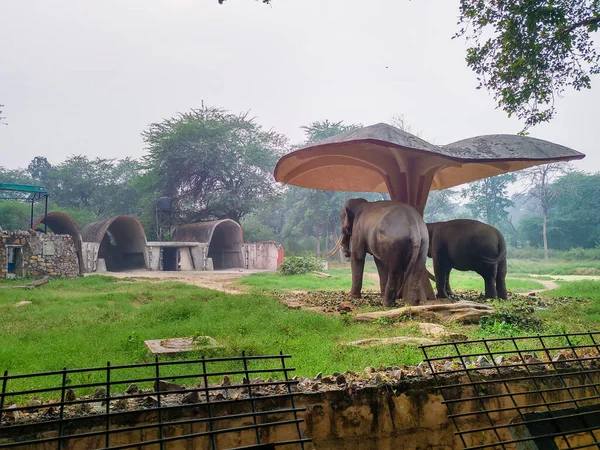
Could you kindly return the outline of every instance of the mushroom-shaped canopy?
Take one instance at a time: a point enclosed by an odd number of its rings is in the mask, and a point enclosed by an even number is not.
[[[367,192],[389,192],[392,199],[410,204],[422,213],[430,189],[439,190],[484,178],[547,163],[580,159],[586,155],[566,147],[538,139],[516,135],[491,135],[475,137],[440,146],[432,144],[398,128],[383,123],[379,123],[324,139],[286,155],[277,162],[274,174],[277,181],[298,186],[325,190]]]

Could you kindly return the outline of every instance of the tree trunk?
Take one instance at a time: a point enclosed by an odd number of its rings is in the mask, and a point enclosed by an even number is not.
[[[320,229],[317,225],[316,232],[317,245],[316,249],[317,257],[320,257],[321,255],[321,240],[320,242],[321,233]]]
[[[547,232],[547,208],[543,208],[543,237],[544,255],[544,259],[548,261],[548,253]]]

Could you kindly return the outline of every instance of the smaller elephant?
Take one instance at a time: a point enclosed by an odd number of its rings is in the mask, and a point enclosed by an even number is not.
[[[438,298],[446,298],[452,294],[449,282],[449,276],[452,269],[463,271],[474,271],[484,278],[485,284],[485,297],[507,299],[507,293],[505,281],[507,269],[505,240],[500,231],[489,225],[475,220],[459,219],[445,222],[427,223],[429,235],[429,247],[428,256],[433,259],[434,272],[436,281],[437,294]]]

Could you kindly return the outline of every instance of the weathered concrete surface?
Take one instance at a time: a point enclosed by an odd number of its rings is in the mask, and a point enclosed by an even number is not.
[[[376,450],[415,449],[447,450],[463,448],[460,440],[454,435],[455,429],[447,417],[447,411],[431,377],[403,377],[398,380],[383,381],[375,385],[354,389],[350,382],[326,390],[301,392],[296,398],[296,406],[308,409],[302,416],[306,421],[301,425],[302,435],[314,441],[305,448],[322,450],[347,449]],[[157,422],[156,411],[141,410],[114,416],[111,420],[111,429],[125,430],[111,438],[111,445],[128,444],[156,438],[157,429],[125,431],[128,427]],[[56,424],[32,424],[24,429],[13,429],[9,426],[0,427],[0,443],[26,439],[56,436]],[[163,422],[208,417],[208,411],[205,404],[199,403],[163,411]],[[72,419],[66,425],[65,434],[103,430],[104,418],[89,416]],[[217,448],[230,448],[254,443],[254,432],[239,432],[219,435]],[[261,433],[264,442],[293,439],[297,436],[295,426],[265,427]],[[64,440],[63,450],[104,448],[104,437],[100,435],[95,437]],[[250,410],[249,402],[214,404],[210,407],[213,417],[243,413]],[[508,409],[493,418],[506,423],[516,416],[511,397],[499,397],[490,399],[489,407]],[[195,432],[207,431],[207,423],[190,425],[164,425],[165,436],[183,435]],[[454,375],[447,382],[459,386],[449,394],[453,398],[470,398],[473,394],[472,389],[465,385],[466,380]],[[207,438],[177,440],[166,448],[209,449]],[[589,385],[584,388],[572,390],[582,407],[595,401],[585,399],[596,396],[594,386]],[[283,398],[270,398],[260,408],[271,410],[289,407],[289,402]],[[539,395],[534,393],[514,397],[520,407],[540,402]],[[252,424],[252,418],[219,421],[218,429]],[[512,392],[532,391],[532,385],[522,380],[507,381]],[[490,425],[485,415],[469,416],[469,429]],[[539,380],[539,389],[551,389],[563,382],[557,377]],[[478,402],[464,402],[455,413],[481,411]],[[497,382],[489,386],[488,395],[506,393],[503,383]],[[289,419],[289,415],[277,414],[268,418],[260,417],[258,423]],[[551,395],[552,401],[569,400],[568,393],[557,391]],[[39,450],[56,447],[42,444],[18,447],[23,450]],[[484,434],[476,434],[468,445],[481,445]],[[581,386],[581,381],[575,376],[565,381],[570,385]],[[590,374],[596,384],[600,379],[600,374]],[[514,378],[524,373],[514,370]],[[495,376],[482,374],[492,380]]]

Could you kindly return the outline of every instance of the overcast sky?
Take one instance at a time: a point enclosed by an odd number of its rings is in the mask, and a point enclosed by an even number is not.
[[[518,132],[522,127],[516,120],[507,118],[487,92],[476,90],[476,76],[465,66],[465,41],[451,39],[457,28],[458,0],[274,0],[271,7],[252,0],[229,0],[221,6],[216,0],[0,0],[0,99],[9,126],[0,126],[0,165],[10,168],[25,167],[34,156],[43,155],[54,164],[73,154],[111,158],[140,157],[145,153],[140,133],[151,123],[205,103],[238,112],[249,111],[262,125],[288,135],[293,143],[302,140],[301,126],[315,120],[329,119],[367,125],[389,121],[394,114],[402,114],[415,130],[422,130],[425,138],[440,145],[475,135]],[[530,135],[565,145],[588,155],[576,166],[587,171],[600,171],[600,153],[597,149],[600,99],[600,78],[596,77],[592,91],[569,92],[558,103],[559,114],[553,122],[532,129]]]

